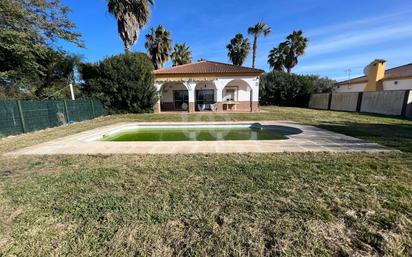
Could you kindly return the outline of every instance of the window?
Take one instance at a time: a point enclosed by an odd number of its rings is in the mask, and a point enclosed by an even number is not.
[[[225,95],[224,100],[227,101],[235,101],[235,94],[236,90],[234,89],[226,89],[225,91]]]
[[[199,104],[210,104],[214,103],[214,90],[196,90],[196,102]]]

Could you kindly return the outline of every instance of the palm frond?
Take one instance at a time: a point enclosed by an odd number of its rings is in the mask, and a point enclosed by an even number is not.
[[[139,35],[140,31],[148,22],[150,18],[151,11],[150,7],[154,5],[154,0],[108,0],[108,10],[112,15],[116,17],[118,28],[118,32],[125,46],[126,51],[129,51],[131,46],[137,42]]]
[[[242,66],[248,55],[250,50],[250,45],[249,40],[239,33],[233,38],[227,46],[228,52],[228,56],[231,61],[234,65]]]

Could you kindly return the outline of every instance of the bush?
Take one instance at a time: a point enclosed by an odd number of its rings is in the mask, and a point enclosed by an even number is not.
[[[336,82],[327,78],[321,78],[316,75],[299,75],[289,74],[279,71],[274,71],[265,74],[261,77],[260,88],[260,104],[265,105],[294,106],[292,107],[307,107],[311,94],[316,93],[322,93],[331,92]]]
[[[82,87],[84,92],[88,95],[99,99],[110,109],[116,112],[129,112],[136,113],[153,112],[153,107],[157,100],[157,94],[155,86],[154,88],[153,66],[149,58],[144,53],[130,53],[128,54],[123,54],[110,57],[96,64],[87,63],[81,64],[79,69],[83,82]]]

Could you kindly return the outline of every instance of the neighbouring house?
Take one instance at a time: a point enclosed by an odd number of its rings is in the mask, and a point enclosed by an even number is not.
[[[159,96],[159,101],[155,107],[155,112],[176,111],[186,111],[190,112],[203,111],[221,111],[255,112],[259,111],[259,77],[265,71],[257,69],[210,61],[200,61],[200,62],[161,69],[154,71],[155,83]]]
[[[386,61],[384,60],[377,59],[365,68],[365,76],[360,77],[340,82],[336,84],[336,92],[364,92],[377,91],[400,90],[412,90],[412,63],[386,70]]]

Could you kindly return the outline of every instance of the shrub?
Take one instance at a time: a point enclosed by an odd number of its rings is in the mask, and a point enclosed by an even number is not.
[[[114,56],[107,58],[100,62],[95,64],[88,63],[80,65],[80,72],[83,82],[82,87],[84,92],[90,96],[100,99],[108,108],[116,112],[129,112],[136,113],[153,112],[153,107],[157,100],[157,94],[155,86],[154,88],[153,66],[149,58],[144,53],[129,53]]]
[[[263,105],[275,105],[284,106],[303,107],[307,107],[311,94],[318,93],[331,92],[336,82],[327,78],[321,78],[316,75],[302,75],[288,74],[279,70],[264,74],[261,78],[260,87],[260,103]]]

